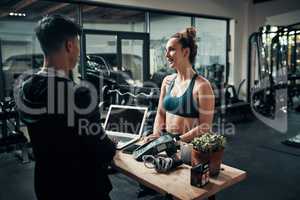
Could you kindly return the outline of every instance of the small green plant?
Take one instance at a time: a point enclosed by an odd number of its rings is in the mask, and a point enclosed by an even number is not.
[[[223,136],[218,134],[212,133],[206,133],[202,135],[193,139],[191,143],[193,144],[193,148],[198,151],[200,151],[204,153],[207,153],[216,152],[225,148],[226,142],[226,138]]]

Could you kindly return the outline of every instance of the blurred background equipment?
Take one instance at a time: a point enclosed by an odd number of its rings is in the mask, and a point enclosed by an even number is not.
[[[261,27],[259,31],[252,34],[249,39],[248,74],[248,101],[250,101],[254,111],[266,118],[273,119],[296,112],[299,112],[300,101],[300,23],[287,26],[267,26]],[[295,132],[296,136],[283,141],[284,144],[299,147],[300,145],[299,135]]]
[[[2,133],[0,139],[0,153],[6,152],[17,151],[19,150],[20,152],[16,154],[20,159],[22,163],[26,163],[30,162],[29,157],[29,150],[28,152],[29,145],[28,141],[24,134],[20,129],[20,122],[18,113],[15,109],[15,103],[13,99],[9,97],[5,97],[3,101],[0,102],[0,118],[2,125]]]

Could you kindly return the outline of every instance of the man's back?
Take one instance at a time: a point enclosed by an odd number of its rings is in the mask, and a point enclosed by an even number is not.
[[[26,79],[19,91],[19,97],[25,107],[40,112],[35,114],[28,112],[20,107],[21,118],[27,126],[33,147],[36,160],[35,177],[35,187],[38,199],[90,199],[94,196],[100,198],[107,195],[111,189],[111,185],[106,172],[107,166],[112,159],[115,153],[115,145],[106,137],[102,137],[105,132],[101,129],[96,135],[89,132],[81,132],[80,128],[80,120],[85,120],[91,123],[100,125],[100,115],[97,107],[87,114],[73,114],[75,107],[84,108],[88,106],[92,98],[89,91],[85,88],[74,89],[74,83],[65,77],[49,76],[46,74],[36,74]],[[73,126],[70,122],[73,122]]]

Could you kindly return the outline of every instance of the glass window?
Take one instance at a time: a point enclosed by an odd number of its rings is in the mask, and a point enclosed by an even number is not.
[[[158,82],[159,83],[165,74],[173,73],[167,67],[167,63],[165,57],[165,46],[169,38],[175,33],[183,30],[187,27],[191,27],[191,17],[180,16],[168,15],[166,14],[150,13],[150,75],[152,75],[152,79],[159,79]]]
[[[86,46],[86,54],[94,54],[103,58],[113,71],[112,74],[119,74],[118,77],[123,80],[123,75],[126,75],[128,79],[140,82],[142,81],[142,58],[139,54],[135,55],[137,52],[142,53],[143,48],[141,41],[129,40],[122,40],[120,45],[122,53],[119,58],[122,62],[122,68],[119,64],[117,57],[117,34],[107,36],[105,32],[100,33],[104,30],[112,31],[141,32],[145,32],[145,12],[122,9],[95,6],[83,5],[81,10],[83,18],[83,28],[86,29],[99,30],[94,37],[87,37]],[[119,84],[126,84],[120,80],[119,80]],[[121,71],[125,73],[117,73],[117,71]]]
[[[5,79],[5,84],[6,88],[0,90],[5,91],[5,95],[11,95],[14,81],[20,74],[29,69],[41,67],[43,62],[42,52],[39,44],[35,36],[34,29],[38,21],[43,16],[50,14],[59,14],[70,17],[75,20],[78,18],[77,11],[78,6],[73,4],[63,3],[59,3],[44,1],[28,1],[25,3],[21,1],[7,1],[3,6],[10,9],[8,9],[0,14],[0,35],[2,56],[3,68],[3,72]]]
[[[125,68],[121,70],[123,71],[127,71],[132,79],[134,80],[136,85],[142,85],[143,77],[143,41],[141,40],[123,39],[121,40],[122,46],[122,67],[124,67]]]
[[[222,69],[225,69],[226,63],[226,49],[227,21],[225,20],[210,19],[202,18],[195,18],[195,26],[197,33],[197,39],[198,50],[195,64],[195,68],[201,73],[209,66],[215,65],[223,65]]]
[[[122,9],[111,8],[105,7],[95,6],[83,5],[81,11],[82,9],[83,23],[83,27],[86,29],[108,30],[117,31],[142,32],[144,32],[145,22],[145,13],[142,11],[137,11]]]

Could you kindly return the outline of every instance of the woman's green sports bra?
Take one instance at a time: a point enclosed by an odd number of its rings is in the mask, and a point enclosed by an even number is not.
[[[174,96],[171,95],[171,91],[174,86],[175,81],[176,77],[173,79],[168,90],[167,91],[165,96],[163,100],[163,106],[166,111],[172,113],[172,114],[182,116],[182,117],[197,118],[199,117],[199,114],[197,102],[193,99],[193,90],[196,78],[197,78],[197,74],[195,74],[192,78],[188,87],[182,96],[178,97]]]

